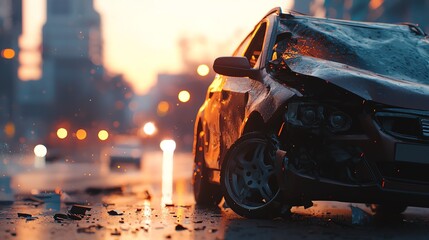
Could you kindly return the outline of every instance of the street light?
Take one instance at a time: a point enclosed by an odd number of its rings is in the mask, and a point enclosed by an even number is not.
[[[78,131],[77,129],[76,136],[78,140],[84,140],[87,136],[87,132],[83,129],[79,129]]]
[[[178,97],[179,101],[180,101],[184,103],[188,102],[190,100],[190,96],[191,97],[189,92],[185,90],[183,90],[179,92]]]
[[[15,52],[14,50],[10,48],[5,48],[7,49],[3,49],[1,52],[1,56],[6,59],[11,59],[15,57]]]
[[[203,77],[208,75],[209,71],[210,71],[209,67],[205,64],[202,64],[198,66],[197,71],[198,75],[203,76]]]
[[[98,133],[98,138],[102,141],[104,141],[108,139],[109,135],[109,133],[105,130],[100,130]]]
[[[161,101],[157,106],[157,112],[159,116],[165,116],[169,110],[170,108],[170,107],[169,103],[165,101]]]
[[[152,122],[148,122],[144,124],[143,129],[144,134],[149,135],[147,136],[151,136],[155,134],[157,130],[157,129],[154,123]]]
[[[45,158],[47,154],[47,149],[44,145],[40,144],[39,144],[34,147],[35,160],[34,164],[35,168],[42,168],[45,166],[46,160]]]
[[[61,139],[65,139],[67,137],[68,133],[66,129],[64,128],[59,128],[57,131],[57,137]]]
[[[161,148],[163,152],[162,173],[162,203],[163,205],[167,205],[172,204],[173,186],[173,157],[174,151],[176,147],[176,144],[174,140],[163,140],[160,144],[160,148]]]

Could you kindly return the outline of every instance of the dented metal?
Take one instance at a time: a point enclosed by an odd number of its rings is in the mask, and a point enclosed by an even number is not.
[[[305,17],[297,17],[287,20],[281,20],[279,26],[279,33],[290,33],[290,37],[286,37],[279,44],[285,45],[282,57],[291,71],[304,75],[318,78],[343,88],[367,100],[400,107],[424,110],[429,110],[429,37],[414,32],[408,25],[399,25],[375,23],[367,23]]]

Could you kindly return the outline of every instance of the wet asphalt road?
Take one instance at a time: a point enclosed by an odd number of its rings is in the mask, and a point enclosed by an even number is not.
[[[144,155],[142,170],[137,170],[125,165],[115,169],[108,169],[103,162],[93,163],[66,161],[48,165],[43,169],[34,169],[24,164],[23,171],[17,171],[12,177],[12,188],[16,195],[14,204],[0,206],[0,239],[182,239],[429,239],[429,210],[420,208],[410,208],[401,216],[384,219],[364,213],[364,220],[352,225],[352,215],[349,203],[327,202],[317,202],[310,209],[294,208],[292,216],[287,219],[259,220],[242,218],[221,204],[219,208],[209,209],[198,208],[194,204],[190,180],[192,160],[190,153],[175,154],[174,163],[174,184],[173,205],[165,206],[161,204],[161,153],[155,152]],[[67,213],[71,206],[76,203],[88,206],[92,209],[80,220],[65,219],[57,222],[53,216],[57,213]],[[44,200],[43,204],[27,200],[31,193]],[[56,194],[46,194],[44,190],[55,190],[63,192],[61,202]],[[108,215],[110,210],[116,210],[124,214],[116,216]],[[362,204],[353,204],[368,214],[369,210]],[[33,218],[18,217],[18,213],[29,213]]]

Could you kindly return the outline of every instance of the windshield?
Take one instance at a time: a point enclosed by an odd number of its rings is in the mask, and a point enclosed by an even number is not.
[[[274,58],[281,56],[284,60],[302,56],[306,56],[325,60],[344,64],[391,78],[412,82],[429,84],[429,41],[427,37],[421,36],[416,32],[410,30],[409,26],[403,25],[396,25],[369,23],[356,23],[324,19],[304,18],[297,17],[293,19],[282,20],[280,25],[280,33],[277,38],[277,42],[274,48]]]

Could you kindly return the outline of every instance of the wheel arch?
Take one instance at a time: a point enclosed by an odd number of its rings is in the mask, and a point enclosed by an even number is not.
[[[258,131],[263,131],[265,127],[265,123],[263,118],[261,114],[257,111],[254,111],[246,118],[241,127],[240,133],[243,135],[247,133]]]

